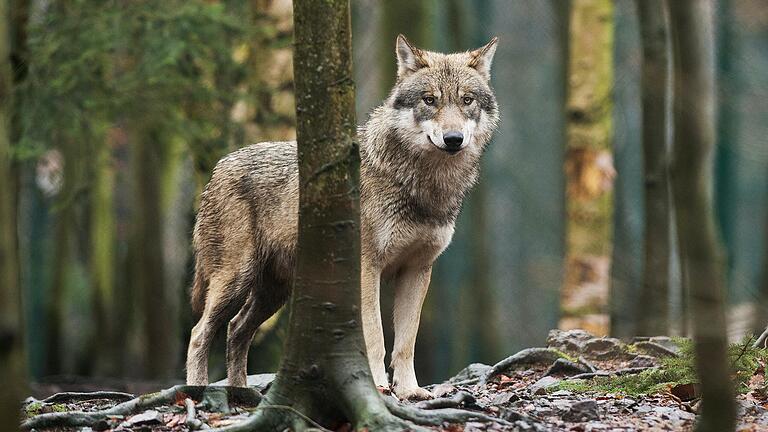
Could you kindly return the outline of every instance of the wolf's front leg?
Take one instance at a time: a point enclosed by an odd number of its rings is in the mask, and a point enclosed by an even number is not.
[[[361,265],[361,315],[368,359],[374,382],[378,387],[389,388],[389,385],[384,362],[385,350],[380,307],[380,269],[363,261]]]
[[[395,288],[394,321],[395,338],[391,364],[394,370],[393,379],[393,391],[401,399],[429,399],[433,397],[431,393],[419,387],[415,374],[414,365],[414,349],[422,307],[429,285],[431,273],[431,266],[403,269],[397,279]]]

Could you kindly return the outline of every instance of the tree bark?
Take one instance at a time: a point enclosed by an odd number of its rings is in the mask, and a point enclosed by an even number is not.
[[[683,282],[690,297],[697,370],[700,378],[703,403],[696,431],[728,432],[734,429],[736,412],[727,356],[726,324],[724,307],[725,285],[723,270],[723,256],[719,242],[712,199],[713,179],[713,155],[716,137],[713,9],[711,0],[677,0],[669,2],[674,57],[674,136],[673,163],[671,172]]]
[[[567,225],[566,232],[566,263],[563,302],[564,315],[575,319],[573,323],[599,334],[608,333],[607,320],[589,321],[582,320],[584,314],[594,314],[605,317],[607,306],[612,235],[613,179],[615,175],[613,164],[611,104],[613,76],[613,0],[575,0],[571,3],[569,28],[570,34],[568,68],[567,112],[568,118],[565,168]]]
[[[134,192],[134,206],[131,217],[132,237],[130,245],[131,269],[131,288],[140,292],[140,318],[142,339],[145,343],[143,355],[144,376],[151,378],[169,378],[177,374],[179,360],[177,339],[179,325],[177,315],[168,310],[167,300],[169,295],[164,279],[164,260],[162,248],[163,237],[161,187],[162,189],[163,145],[161,134],[151,125],[139,121],[135,124],[133,149],[137,153],[133,156]]]
[[[297,101],[297,128],[300,184],[299,243],[288,333],[283,360],[277,377],[260,407],[275,406],[275,410],[261,409],[260,427],[303,426],[302,417],[290,414],[297,411],[322,424],[332,426],[341,421],[351,421],[356,429],[383,430],[401,430],[405,425],[390,414],[374,385],[365,352],[360,313],[359,159],[355,133],[354,88],[351,66],[351,35],[348,0],[295,0],[294,6],[295,51],[294,60]],[[290,412],[276,408],[290,406]]]
[[[644,234],[644,260],[643,283],[637,308],[638,326],[636,334],[650,336],[667,334],[669,330],[669,294],[670,274],[669,269],[671,241],[671,218],[669,168],[671,102],[671,69],[668,13],[665,0],[636,0],[639,17],[643,58],[641,86],[642,90],[642,138],[643,142],[645,203]]]
[[[112,141],[108,134],[103,143],[96,146],[92,169],[89,228],[90,232],[89,265],[91,280],[93,311],[96,329],[92,348],[101,354],[94,358],[94,369],[97,374],[108,376],[116,376],[121,372],[118,363],[119,351],[118,344],[114,343],[114,288],[116,256],[114,251],[116,247],[115,228],[115,209],[113,205],[113,194],[115,183],[112,160]]]
[[[0,366],[0,381],[4,387],[0,394],[0,425],[7,430],[16,429],[19,421],[20,401],[24,398],[26,374],[22,327],[21,296],[19,279],[17,226],[16,221],[17,207],[16,180],[12,148],[12,121],[14,109],[13,88],[13,77],[11,61],[11,14],[9,0],[0,0]]]

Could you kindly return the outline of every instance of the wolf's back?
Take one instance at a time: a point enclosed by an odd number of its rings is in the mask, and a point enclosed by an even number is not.
[[[199,315],[204,309],[211,277],[229,277],[217,274],[219,270],[238,270],[257,264],[256,260],[273,255],[283,249],[290,250],[295,240],[295,223],[298,207],[298,171],[295,141],[283,142],[266,142],[246,146],[227,155],[217,163],[210,180],[201,196],[200,206],[194,228],[193,243],[195,262],[195,274],[191,292],[191,304],[194,312]]]

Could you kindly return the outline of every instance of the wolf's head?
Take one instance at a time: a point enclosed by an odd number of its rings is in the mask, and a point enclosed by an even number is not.
[[[489,85],[491,64],[497,45],[497,38],[493,38],[487,45],[473,51],[450,54],[435,53],[414,47],[403,35],[399,35],[396,44],[398,67],[397,82],[386,104],[397,112],[397,128],[417,150],[452,155],[463,151],[480,155],[498,122],[498,110],[495,97]]]

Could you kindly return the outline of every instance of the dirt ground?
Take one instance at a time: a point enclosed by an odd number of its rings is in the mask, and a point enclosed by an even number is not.
[[[428,386],[437,399],[424,402],[396,401],[393,396],[391,402],[410,405],[439,414],[458,409],[462,410],[462,421],[449,420],[425,426],[435,430],[456,432],[461,431],[692,431],[699,407],[698,389],[680,341],[662,337],[625,342],[608,338],[598,338],[579,330],[564,331],[554,330],[550,334],[547,347],[524,350],[493,366],[478,364],[470,365],[445,383]],[[226,393],[226,387],[191,388],[190,395],[181,388],[166,391],[166,403],[114,415],[86,417],[78,426],[57,426],[39,419],[65,418],[75,412],[79,415],[103,412],[136,400],[131,394],[117,393],[83,394],[63,393],[48,399],[28,398],[24,408],[27,421],[37,421],[36,431],[185,431],[224,427],[240,423],[251,415],[259,401],[248,394]],[[768,431],[768,397],[765,384],[764,352],[756,354],[735,348],[739,368],[738,431]],[[256,397],[267,390],[273,374],[249,376],[249,384]],[[342,423],[334,428],[340,431],[350,431],[350,425]]]

